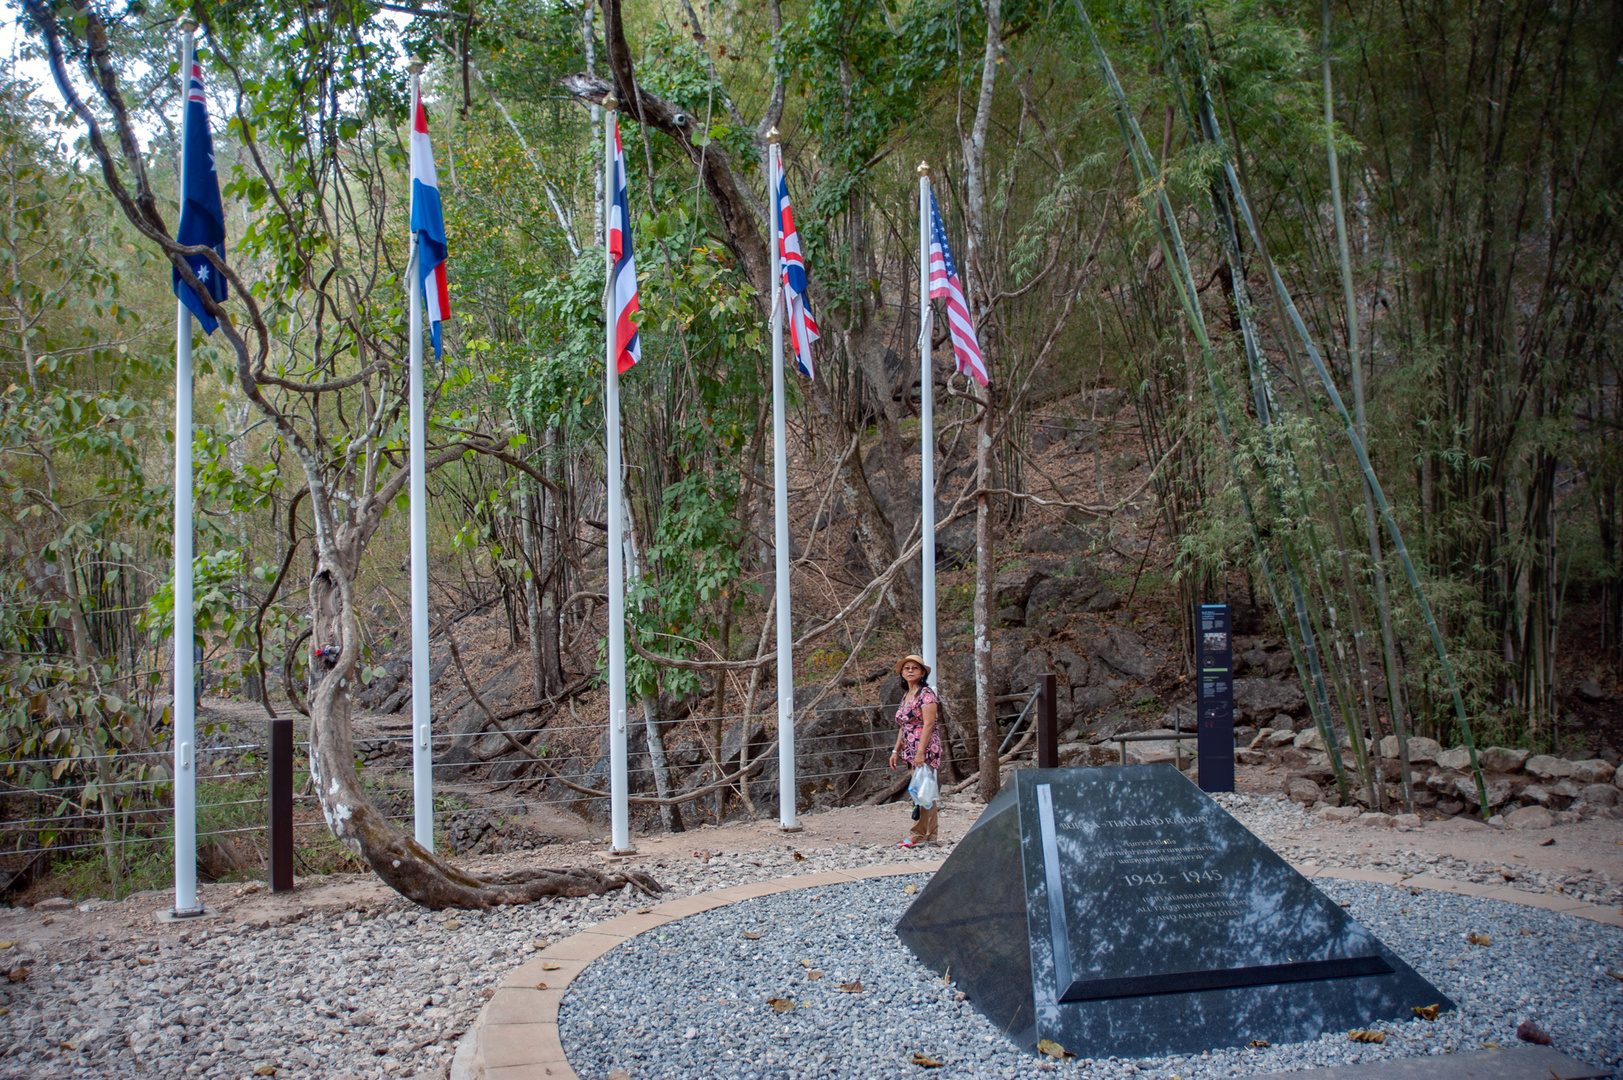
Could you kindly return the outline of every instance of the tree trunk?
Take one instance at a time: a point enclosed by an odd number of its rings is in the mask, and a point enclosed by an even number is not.
[[[669,772],[663,739],[659,724],[657,695],[643,694],[642,701],[647,743],[653,770],[657,797],[663,800],[671,797]],[[668,832],[676,833],[685,831],[679,804],[673,803],[661,803],[660,810],[664,825]]]

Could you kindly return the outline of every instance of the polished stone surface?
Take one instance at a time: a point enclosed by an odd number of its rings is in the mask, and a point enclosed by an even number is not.
[[[1412,1006],[1453,1004],[1177,771],[1162,764],[1088,769],[1022,770],[986,811],[897,926],[900,937],[927,964],[952,976],[984,1013],[1023,1046],[1048,1037],[1081,1057],[1140,1055],[1312,1038],[1329,1029],[1407,1017]]]

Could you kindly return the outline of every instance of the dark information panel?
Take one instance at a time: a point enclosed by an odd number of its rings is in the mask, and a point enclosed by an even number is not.
[[[1024,1047],[1046,1038],[1083,1057],[1127,1056],[1241,1046],[1258,1037],[1276,1043],[1314,1038],[1326,1030],[1366,1026],[1375,1020],[1409,1018],[1411,1007],[1452,1003],[1183,776],[1165,765],[1018,771],[899,922],[898,935],[926,964],[956,980],[982,1012]]]
[[[1198,685],[1198,774],[1200,788],[1206,792],[1234,791],[1234,759],[1233,644],[1229,605],[1201,605],[1199,609],[1199,645],[1200,677]]]

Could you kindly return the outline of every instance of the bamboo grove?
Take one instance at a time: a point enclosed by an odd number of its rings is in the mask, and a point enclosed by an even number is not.
[[[1261,629],[1284,638],[1326,746],[1345,740],[1353,766],[1330,754],[1344,796],[1383,806],[1408,794],[1378,780],[1373,744],[1420,734],[1453,744],[1558,745],[1573,683],[1615,677],[1623,650],[1623,413],[1618,370],[1623,13],[1600,2],[1036,0],[588,5],[559,0],[294,7],[30,4],[22,28],[39,56],[54,36],[81,108],[64,112],[59,88],[5,75],[1,458],[7,786],[38,790],[80,785],[53,813],[82,823],[110,816],[123,755],[162,744],[164,616],[167,251],[143,224],[172,218],[178,84],[167,44],[179,19],[201,23],[228,206],[230,262],[254,308],[232,309],[266,406],[251,408],[230,345],[201,346],[198,542],[205,653],[214,680],[278,708],[302,708],[303,643],[329,636],[345,603],[360,617],[362,683],[393,633],[404,530],[392,501],[363,502],[403,468],[404,76],[407,53],[426,59],[452,257],[453,323],[430,407],[436,598],[447,615],[499,602],[512,644],[529,647],[534,698],[560,704],[593,689],[602,616],[600,101],[628,76],[654,106],[625,130],[643,274],[644,362],[626,385],[625,444],[634,553],[633,680],[655,745],[660,695],[705,700],[719,746],[726,716],[756,711],[769,650],[767,393],[762,152],[769,128],[782,131],[823,338],[819,379],[796,385],[797,639],[828,661],[806,680],[834,684],[875,632],[917,637],[917,496],[907,446],[917,406],[913,175],[920,160],[932,166],[994,378],[985,398],[937,368],[941,520],[959,528],[984,506],[985,542],[958,546],[984,594],[1022,524],[1053,518],[1085,549],[1128,529],[1109,504],[1037,498],[1031,417],[1059,407],[1091,421],[1103,385],[1126,392],[1152,473],[1154,540],[1167,585],[1146,601],[1192,645],[1194,605],[1218,599],[1255,606]],[[309,574],[321,513],[342,524],[364,504],[379,516],[353,550],[353,587],[317,598]],[[991,705],[967,702],[952,722],[976,759]],[[105,155],[85,141],[87,116],[109,133]],[[154,192],[150,209],[120,204],[123,190]],[[358,501],[323,509],[327,486]]]

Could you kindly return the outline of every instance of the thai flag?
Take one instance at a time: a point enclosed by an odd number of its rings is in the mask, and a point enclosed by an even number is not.
[[[777,231],[786,318],[797,367],[808,379],[814,376],[811,343],[820,337],[817,325],[807,305],[807,275],[780,155],[775,157],[775,176],[773,182],[777,205]]]
[[[447,248],[435,166],[428,131],[426,111],[419,94],[414,91],[413,124],[410,143],[412,184],[410,227],[417,240],[418,278],[425,300],[424,314],[428,323],[437,360],[442,354],[442,324],[450,312],[446,272]]]
[[[225,252],[222,200],[214,160],[201,65],[193,62],[188,80],[183,155],[183,201],[176,237],[180,244],[212,247],[223,259]],[[227,297],[227,282],[204,254],[184,257],[193,273],[214,301],[223,302]],[[172,268],[172,286],[175,294],[197,319],[206,333],[212,334],[218,324],[189,285],[182,282],[178,268]]]
[[[608,235],[609,251],[614,261],[612,273],[612,309],[615,314],[616,367],[622,375],[640,360],[640,340],[638,327],[631,317],[639,311],[638,284],[633,253],[626,170],[617,113],[612,120],[615,144],[614,173],[612,180],[613,202],[610,208]]]
[[[929,254],[929,294],[931,298],[944,298],[958,372],[970,375],[983,387],[988,384],[989,378],[962,287],[947,240],[933,189],[930,193],[931,227]]]

